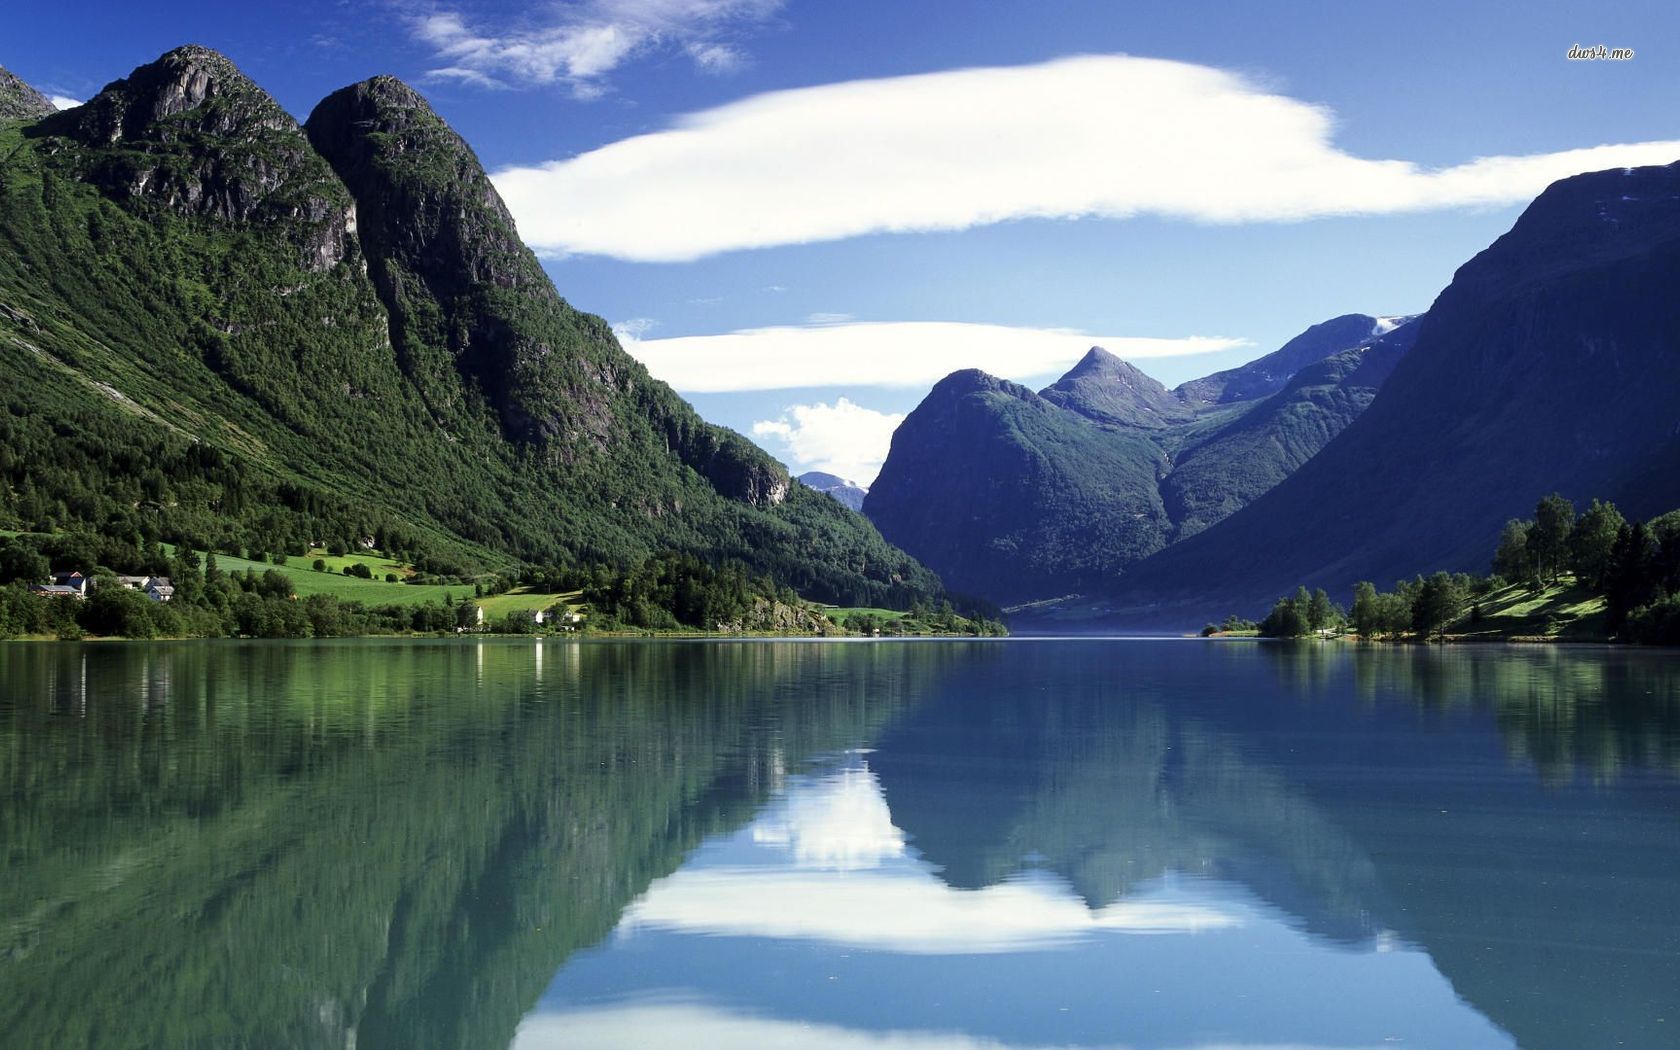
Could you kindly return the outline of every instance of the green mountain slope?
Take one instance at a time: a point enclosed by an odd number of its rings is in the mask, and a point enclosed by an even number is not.
[[[1130,430],[1102,428],[1018,385],[972,370],[952,374],[938,384],[895,432],[887,465],[864,499],[864,511],[903,547],[915,550],[955,590],[1001,600],[1061,593],[1090,584],[1115,563],[1134,561],[1157,549],[1169,524],[1156,487],[1156,476],[1165,466],[1161,451],[1147,436]]]
[[[1003,602],[1030,602],[1104,586],[1131,564],[1231,514],[1288,476],[1360,413],[1410,344],[1415,325],[1350,314],[1310,329],[1273,355],[1172,391],[1115,356],[1095,347],[1066,375],[1039,394],[977,372],[958,372],[940,383],[896,431],[888,457],[863,506],[888,538],[936,569],[954,589]]]
[[[710,425],[619,348],[604,321],[568,306],[526,248],[472,152],[410,89],[386,77],[341,90],[319,106],[306,131],[220,54],[187,46],[137,70],[77,109],[0,127],[0,365],[7,378],[0,435],[0,518],[38,529],[82,525],[222,546],[254,543],[273,551],[308,541],[384,534],[392,546],[453,564],[632,562],[662,549],[743,561],[814,598],[849,604],[900,604],[938,592],[938,580],[857,516],[791,481],[782,467],[739,435]]]

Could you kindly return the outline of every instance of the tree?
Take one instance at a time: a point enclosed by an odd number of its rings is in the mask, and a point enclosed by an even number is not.
[[[1380,615],[1379,596],[1373,583],[1369,581],[1361,581],[1355,587],[1351,618],[1354,629],[1361,638],[1368,639],[1376,637],[1382,629]]]
[[[1569,537],[1574,523],[1575,513],[1573,504],[1559,494],[1554,493],[1540,500],[1536,507],[1534,523],[1528,533],[1528,547],[1538,575],[1554,584],[1567,563],[1569,552]]]
[[[1568,541],[1571,565],[1578,581],[1596,591],[1602,591],[1610,571],[1612,558],[1617,538],[1626,521],[1613,503],[1601,502],[1595,499],[1573,526]]]
[[[1307,633],[1308,627],[1303,605],[1296,599],[1285,597],[1279,599],[1260,625],[1259,632],[1263,637],[1288,638],[1297,638]]]
[[[1320,588],[1314,591],[1307,605],[1306,618],[1311,631],[1315,634],[1335,625],[1336,610],[1325,590]]]
[[[1605,585],[1607,623],[1611,630],[1619,630],[1634,610],[1655,600],[1661,593],[1657,565],[1659,546],[1648,525],[1644,521],[1621,527],[1614,545]]]
[[[1413,606],[1412,625],[1419,635],[1426,638],[1433,633],[1444,638],[1445,628],[1459,618],[1465,596],[1460,580],[1444,572],[1437,572],[1426,580],[1418,590]]]
[[[1494,574],[1512,583],[1525,582],[1533,583],[1537,578],[1532,557],[1529,550],[1529,536],[1532,522],[1513,519],[1505,524],[1493,559],[1492,570]]]

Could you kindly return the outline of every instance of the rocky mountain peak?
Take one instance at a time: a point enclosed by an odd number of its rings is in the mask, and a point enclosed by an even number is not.
[[[128,77],[109,83],[90,102],[51,121],[53,133],[67,135],[89,144],[113,144],[127,140],[171,141],[205,135],[221,137],[265,131],[296,131],[296,124],[270,96],[250,80],[226,56],[197,44],[177,48],[132,71]]]
[[[56,111],[53,103],[43,94],[11,72],[0,66],[0,121],[19,120],[34,120],[51,114]]]
[[[1191,412],[1159,382],[1127,362],[1099,347],[1092,347],[1080,361],[1054,384],[1039,393],[1044,399],[1099,423],[1131,426],[1154,429],[1189,419]]]
[[[256,224],[280,226],[300,247],[306,267],[322,271],[344,260],[352,248],[356,212],[350,197],[325,163],[314,153],[296,121],[223,55],[202,46],[188,45],[171,51],[108,85],[84,105],[45,118],[29,130],[32,135],[69,140],[61,149],[48,144],[46,151],[73,175],[137,212],[163,211],[233,226]]]

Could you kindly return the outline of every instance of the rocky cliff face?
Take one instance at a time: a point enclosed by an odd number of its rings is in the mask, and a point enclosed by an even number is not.
[[[8,70],[0,66],[0,121],[33,120],[52,114],[57,109],[46,96]]]
[[[155,209],[183,216],[213,218],[233,228],[258,224],[285,229],[296,238],[308,268],[321,272],[343,261],[350,250],[357,216],[348,193],[309,145],[295,121],[222,55],[196,45],[176,49],[112,83],[84,105],[41,120],[30,132],[49,139],[48,152],[72,167],[78,177],[142,213]],[[70,141],[52,145],[52,137]]]

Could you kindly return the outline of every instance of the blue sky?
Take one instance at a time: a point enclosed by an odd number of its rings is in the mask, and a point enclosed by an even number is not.
[[[575,3],[374,2],[31,5],[6,17],[0,62],[47,92],[75,100],[181,42],[221,49],[300,118],[335,87],[384,71],[414,83],[479,152],[564,296],[621,326],[630,348],[713,419],[748,433],[797,469],[824,468],[868,482],[895,422],[944,371],[973,364],[1039,386],[1099,341],[1170,384],[1266,353],[1308,325],[1343,312],[1406,313],[1425,309],[1456,267],[1506,229],[1538,186],[1575,170],[1680,159],[1672,103],[1680,94],[1680,12],[1667,3],[1318,3],[1133,5],[1110,2],[826,3],[768,0],[597,0]],[[1571,44],[1633,48],[1630,61],[1567,61]]]

